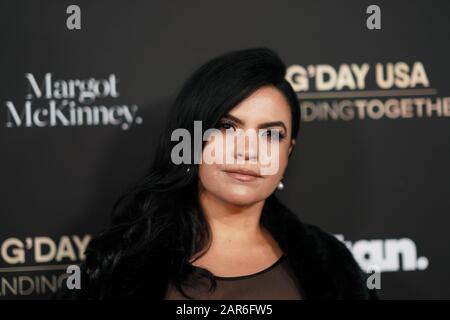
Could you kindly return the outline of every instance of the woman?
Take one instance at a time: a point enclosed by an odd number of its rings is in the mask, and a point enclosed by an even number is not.
[[[87,251],[80,297],[90,299],[127,298],[171,299],[365,299],[376,298],[375,294],[366,288],[365,276],[346,247],[339,240],[315,226],[302,223],[299,218],[275,197],[276,189],[283,189],[282,179],[294,146],[300,123],[299,103],[290,85],[284,78],[286,68],[276,53],[266,48],[252,48],[228,53],[211,60],[199,68],[185,83],[174,103],[151,166],[146,176],[118,200],[114,206],[111,228],[91,241]],[[217,129],[191,154],[185,150],[176,158],[180,141],[174,138],[173,133],[181,129],[195,137],[195,121],[201,121],[202,129]],[[277,165],[263,175],[262,151],[258,144],[270,146],[269,162]],[[259,131],[255,139],[248,140],[240,149],[234,138],[239,136],[238,131]],[[233,161],[203,162],[211,150],[222,151]]]

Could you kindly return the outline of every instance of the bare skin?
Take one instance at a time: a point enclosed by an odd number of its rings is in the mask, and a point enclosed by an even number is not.
[[[230,111],[230,115],[240,120],[234,125],[245,130],[249,128],[257,129],[269,122],[278,121],[283,125],[277,125],[267,130],[278,130],[284,134],[286,138],[279,140],[279,169],[277,173],[269,176],[264,176],[252,182],[242,182],[227,175],[223,165],[201,163],[199,170],[199,202],[212,233],[211,245],[202,257],[191,257],[191,263],[195,266],[205,268],[217,276],[228,277],[247,275],[256,273],[267,268],[277,261],[283,253],[277,242],[267,230],[260,223],[261,214],[266,198],[272,194],[283,175],[288,163],[288,157],[295,142],[291,137],[291,117],[290,108],[282,93],[272,86],[267,86],[261,88]],[[255,155],[256,150],[251,150],[251,146],[247,146],[245,157],[246,160]],[[228,152],[234,148],[227,148]]]
[[[211,245],[207,253],[194,262],[193,265],[205,268],[212,272],[215,276],[230,277],[252,274],[265,269],[279,259],[283,253],[278,244],[267,230],[261,226],[259,222],[262,208],[264,201],[256,203],[248,207],[234,206],[228,203],[224,203],[210,194],[202,192],[201,195],[201,201],[203,209],[206,215],[213,234]]]

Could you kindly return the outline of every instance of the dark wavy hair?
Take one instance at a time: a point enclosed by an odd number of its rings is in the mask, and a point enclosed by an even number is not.
[[[300,123],[300,111],[298,99],[290,84],[285,78],[286,66],[275,52],[267,48],[259,47],[225,53],[205,63],[187,79],[173,103],[165,128],[161,135],[154,159],[147,173],[118,198],[113,207],[111,225],[109,229],[92,239],[87,249],[82,282],[84,299],[103,299],[127,296],[138,290],[145,290],[146,280],[146,273],[158,273],[157,281],[166,283],[170,278],[181,293],[190,298],[184,291],[181,285],[191,273],[197,273],[211,280],[211,290],[217,286],[212,274],[205,269],[193,267],[189,261],[195,254],[198,258],[204,254],[210,245],[211,235],[209,227],[198,203],[198,165],[192,158],[191,164],[174,164],[171,160],[171,151],[176,142],[170,140],[174,129],[185,128],[194,136],[194,120],[202,120],[202,130],[216,127],[219,120],[233,108],[262,86],[272,85],[279,89],[284,95],[290,106],[292,118],[292,138],[296,139]],[[152,298],[151,294],[161,297],[162,292],[147,291],[147,297]],[[268,200],[278,201],[273,193]],[[201,155],[192,153],[193,158]]]

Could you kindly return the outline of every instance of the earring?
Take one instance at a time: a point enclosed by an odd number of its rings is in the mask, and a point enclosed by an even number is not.
[[[284,189],[284,185],[282,181],[280,181],[277,186],[278,191],[279,190],[283,190]]]

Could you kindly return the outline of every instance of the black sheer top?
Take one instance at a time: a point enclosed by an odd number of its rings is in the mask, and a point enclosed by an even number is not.
[[[217,282],[217,286],[215,290],[208,292],[210,281],[203,277],[196,275],[191,275],[188,283],[193,283],[190,285],[183,285],[182,287],[187,294],[195,299],[202,300],[298,300],[302,299],[300,285],[291,267],[286,254],[283,254],[277,261],[267,268],[256,273],[248,275],[231,277],[227,277],[213,276]],[[170,281],[165,297],[166,300],[188,300]]]

